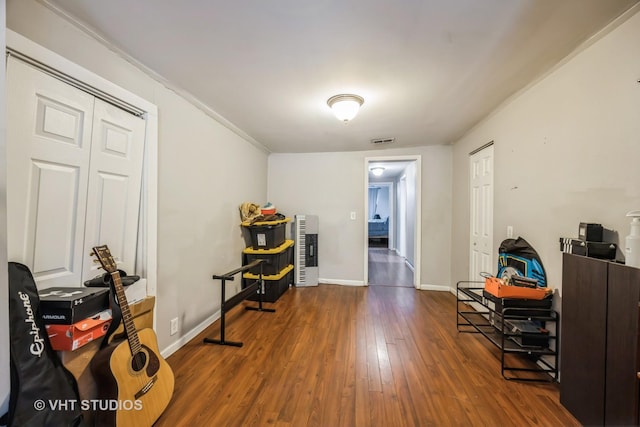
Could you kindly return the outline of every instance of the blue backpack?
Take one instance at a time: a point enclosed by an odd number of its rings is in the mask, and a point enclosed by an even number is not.
[[[539,256],[535,250],[525,239],[519,237],[516,239],[506,239],[500,244],[498,262],[498,272],[497,277],[502,278],[508,278],[512,276],[521,276],[531,278],[537,280],[537,287],[547,287],[546,274]]]

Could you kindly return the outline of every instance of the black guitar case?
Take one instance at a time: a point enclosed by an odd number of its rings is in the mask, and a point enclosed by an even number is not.
[[[30,426],[75,427],[84,425],[81,412],[81,403],[75,378],[62,364],[56,353],[51,347],[39,310],[40,302],[35,282],[29,268],[19,263],[9,262],[8,268],[9,284],[10,346],[11,389],[10,393],[9,412],[4,417],[8,426]]]

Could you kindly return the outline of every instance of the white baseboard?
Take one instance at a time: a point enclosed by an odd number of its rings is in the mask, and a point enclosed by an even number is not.
[[[434,291],[445,292],[451,292],[456,293],[450,287],[446,286],[435,285],[425,284],[421,284],[419,289],[422,290]]]
[[[219,310],[211,316],[210,316],[186,334],[182,336],[177,340],[161,351],[162,358],[167,358],[189,342],[213,323],[220,318],[221,311]]]
[[[320,284],[331,284],[347,286],[365,286],[364,281],[346,280],[330,279],[326,279],[320,278],[319,281]],[[450,292],[455,294],[455,290],[447,286],[434,285],[426,284],[421,284],[418,290],[424,290],[446,292]]]

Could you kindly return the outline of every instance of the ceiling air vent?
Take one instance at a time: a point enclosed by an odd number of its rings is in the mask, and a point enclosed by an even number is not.
[[[373,144],[379,145],[380,144],[389,144],[394,142],[395,140],[395,138],[379,138],[375,139],[372,139],[371,142]]]

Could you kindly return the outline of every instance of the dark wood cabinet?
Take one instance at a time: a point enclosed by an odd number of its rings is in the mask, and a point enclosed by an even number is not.
[[[609,263],[608,288],[607,353],[605,395],[605,424],[610,425],[623,425],[638,424],[638,393],[639,383],[637,373],[640,369],[637,363],[638,351],[638,304],[640,300],[640,269]]]
[[[640,269],[610,262],[576,255],[563,254],[561,352],[560,402],[584,425],[637,425],[639,400],[638,360],[639,354],[638,350],[640,286]]]

